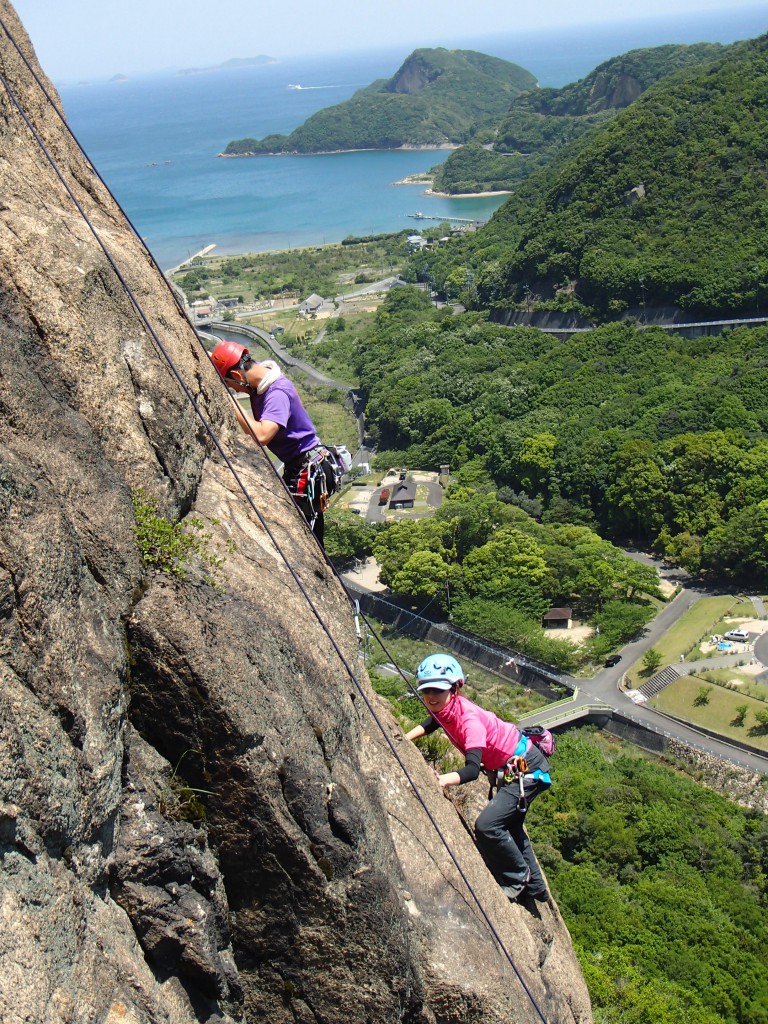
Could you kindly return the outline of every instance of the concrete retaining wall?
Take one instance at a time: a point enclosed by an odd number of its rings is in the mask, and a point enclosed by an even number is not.
[[[344,585],[352,598],[358,600],[362,611],[407,634],[432,643],[436,649],[446,650],[475,662],[512,684],[528,687],[551,699],[565,691],[573,691],[573,683],[557,674],[551,667],[534,661],[526,656],[481,639],[447,623],[438,623],[400,606],[391,600],[356,587],[347,580]],[[506,662],[511,659],[514,663],[507,667]]]

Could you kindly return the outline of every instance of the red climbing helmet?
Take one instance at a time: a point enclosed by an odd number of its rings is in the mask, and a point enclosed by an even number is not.
[[[222,378],[225,378],[231,370],[238,366],[243,355],[250,351],[245,346],[239,343],[231,341],[222,341],[215,347],[210,356],[212,361]]]

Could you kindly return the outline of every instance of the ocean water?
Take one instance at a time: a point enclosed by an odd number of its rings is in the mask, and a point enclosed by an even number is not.
[[[425,226],[408,215],[418,212],[432,218],[488,218],[503,201],[503,196],[456,200],[424,195],[423,186],[394,184],[406,176],[425,171],[448,157],[447,151],[363,152],[296,157],[217,158],[231,139],[289,132],[315,111],[348,98],[359,88],[392,75],[408,54],[401,51],[374,50],[333,56],[298,57],[263,66],[183,75],[170,72],[120,81],[57,84],[73,132],[162,267],[174,266],[209,244],[221,253],[271,250],[340,241],[343,237]],[[755,37],[768,29],[768,4],[711,15],[597,26],[561,32],[463,40],[455,44],[504,57],[529,69],[543,86],[560,86],[579,79],[604,60],[637,47],[673,42],[728,41]]]

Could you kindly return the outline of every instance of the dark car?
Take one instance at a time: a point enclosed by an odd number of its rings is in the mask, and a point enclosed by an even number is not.
[[[616,665],[621,662],[622,656],[618,654],[613,654],[606,658],[604,663],[605,667],[612,667]]]

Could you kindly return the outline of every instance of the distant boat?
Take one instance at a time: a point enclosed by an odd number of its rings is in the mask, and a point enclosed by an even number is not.
[[[293,90],[302,90],[303,86],[299,84],[288,84],[287,88]]]

